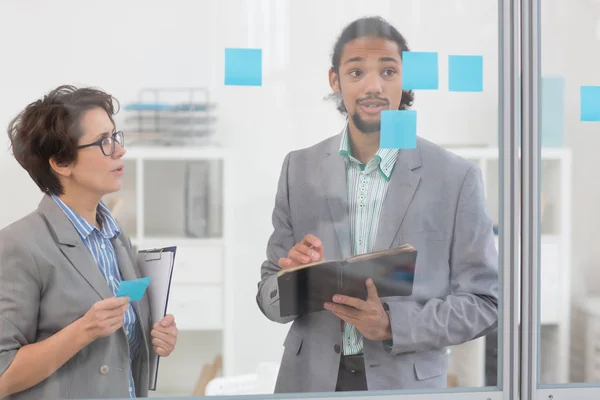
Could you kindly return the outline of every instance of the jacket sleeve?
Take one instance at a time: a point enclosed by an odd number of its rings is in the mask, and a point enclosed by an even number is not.
[[[493,234],[492,221],[486,206],[481,173],[478,168],[471,168],[466,175],[461,189],[456,213],[450,259],[450,294],[444,299],[435,298],[423,303],[411,301],[388,302],[384,304],[390,318],[393,342],[383,342],[387,350],[395,354],[422,351],[460,344],[481,337],[494,330],[497,326],[499,289],[498,282],[498,257]]]
[[[27,247],[27,243],[19,242],[14,236],[10,236],[7,231],[1,231],[0,236],[0,375],[6,371],[14,359],[16,354],[21,347],[35,342],[37,329],[38,314],[42,287],[40,274],[33,256]]]
[[[274,209],[272,216],[273,231],[267,245],[267,259],[262,263],[261,270],[261,278],[258,284],[258,292],[256,298],[257,303],[261,311],[266,317],[275,322],[282,323],[287,323],[295,319],[298,316],[280,317],[279,292],[277,280],[277,274],[282,268],[278,265],[279,258],[287,257],[288,251],[295,245],[291,220],[288,192],[288,172],[291,156],[290,152],[284,159],[279,180]]]

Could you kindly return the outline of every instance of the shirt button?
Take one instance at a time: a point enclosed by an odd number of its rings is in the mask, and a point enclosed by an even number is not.
[[[113,276],[109,276],[109,280],[113,281],[114,279],[114,277]]]
[[[104,249],[105,249],[106,245],[105,247],[105,244],[101,244],[101,248]]]
[[[338,355],[340,352],[340,346],[336,344],[335,346],[334,344],[334,350]]]
[[[130,385],[129,390],[129,392],[132,393],[133,391],[132,387]]]
[[[109,367],[106,365],[102,365],[100,368],[100,374],[105,375],[107,375],[109,372]]]
[[[129,335],[129,331],[127,328],[125,331],[126,335]]]

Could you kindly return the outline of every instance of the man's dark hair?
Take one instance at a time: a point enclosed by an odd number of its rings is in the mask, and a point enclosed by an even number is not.
[[[83,133],[80,124],[81,118],[86,111],[98,107],[105,110],[114,126],[113,116],[120,105],[112,96],[100,90],[92,88],[78,88],[68,85],[58,87],[50,92],[41,99],[30,104],[9,123],[8,130],[8,135],[14,156],[18,162],[27,172],[41,190],[46,193],[60,195],[64,193],[64,189],[51,167],[49,162],[52,157],[58,164],[67,165],[77,160],[77,144]]]
[[[406,40],[395,27],[380,17],[366,17],[354,21],[344,28],[337,41],[334,47],[331,59],[331,68],[339,77],[339,69],[341,60],[341,56],[345,45],[353,40],[364,37],[368,37],[383,38],[396,43],[399,49],[401,60],[403,51],[410,51]],[[399,110],[404,110],[411,106],[414,100],[414,92],[403,90],[401,102],[399,106]],[[346,109],[340,96],[334,94],[329,96],[337,100],[337,109],[343,114],[347,113]]]

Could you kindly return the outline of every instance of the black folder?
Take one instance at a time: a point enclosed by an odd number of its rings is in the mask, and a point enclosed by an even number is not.
[[[410,245],[406,244],[396,248],[354,256],[344,260],[318,262],[282,270],[277,275],[280,303],[280,317],[299,315],[324,310],[324,302],[331,302],[334,295],[339,294],[366,300],[367,296],[366,279],[372,278],[380,298],[412,295],[417,254],[417,250]]]

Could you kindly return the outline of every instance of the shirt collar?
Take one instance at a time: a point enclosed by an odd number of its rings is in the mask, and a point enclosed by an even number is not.
[[[372,165],[377,168],[377,169],[387,181],[389,181],[396,161],[399,153],[399,149],[379,149],[367,165],[364,164],[354,157],[353,157],[351,153],[350,139],[347,122],[345,128],[343,129],[339,152],[339,153],[347,163],[355,163],[363,170]]]
[[[83,218],[57,196],[52,194],[52,197],[62,210],[74,226],[81,238],[85,240],[94,230],[98,231],[101,235],[107,239],[112,239],[120,234],[120,229],[116,221],[103,201],[100,202],[97,208],[97,217],[102,226],[102,230],[98,230],[95,226]]]

